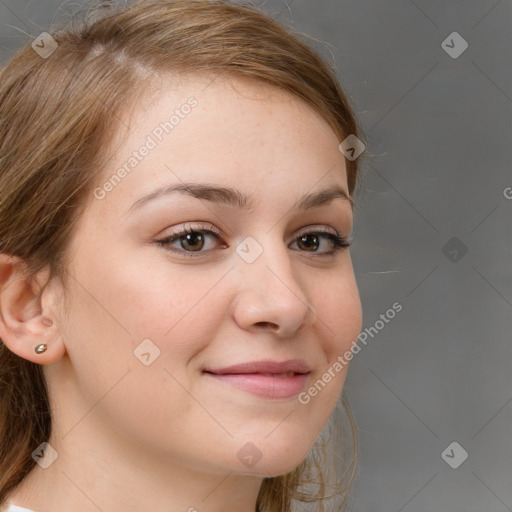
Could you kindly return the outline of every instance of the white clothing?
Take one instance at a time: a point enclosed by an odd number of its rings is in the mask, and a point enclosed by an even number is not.
[[[7,510],[6,508],[6,512],[35,512],[29,509],[20,507],[12,504],[9,504]]]

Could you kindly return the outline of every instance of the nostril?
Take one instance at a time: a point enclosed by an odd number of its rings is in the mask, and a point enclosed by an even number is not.
[[[275,324],[268,322],[258,322],[254,325],[261,327],[269,327],[274,328],[276,327]]]

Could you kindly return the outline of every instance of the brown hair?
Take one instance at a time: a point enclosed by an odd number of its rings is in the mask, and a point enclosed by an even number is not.
[[[92,9],[82,22],[50,31],[58,45],[51,54],[42,56],[29,43],[16,53],[0,71],[0,252],[20,258],[28,279],[43,269],[48,269],[48,279],[39,293],[55,278],[66,288],[66,250],[75,225],[94,186],[93,179],[104,166],[108,141],[119,126],[119,116],[122,111],[135,105],[153,79],[161,73],[208,74],[213,77],[219,73],[259,80],[280,87],[301,98],[321,114],[341,141],[350,134],[359,135],[355,117],[332,68],[296,34],[253,6],[234,4],[226,0],[139,0],[124,8]],[[48,441],[51,433],[51,410],[42,367],[11,353],[0,339],[0,507],[35,466],[31,453],[43,442]],[[322,443],[318,441],[306,460],[289,474],[264,479],[258,498],[257,511],[290,511],[292,498],[307,502],[318,501],[318,510],[323,510],[326,482],[322,467]],[[344,392],[342,396],[350,421],[354,454],[349,462],[348,479],[335,482],[333,495],[345,496],[355,475],[357,460],[357,432]],[[349,194],[354,192],[359,162],[346,159]],[[318,484],[317,493],[298,489],[313,481]]]

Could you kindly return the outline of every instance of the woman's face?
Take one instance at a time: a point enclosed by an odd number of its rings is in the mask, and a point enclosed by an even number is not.
[[[318,113],[294,96],[258,82],[188,79],[171,86],[163,82],[160,91],[122,118],[123,132],[114,140],[121,144],[105,169],[77,227],[70,249],[70,313],[59,318],[60,335],[66,349],[65,358],[44,367],[54,402],[57,431],[79,444],[95,436],[108,441],[108,447],[156,457],[163,463],[216,472],[235,472],[270,477],[290,471],[304,459],[333,411],[342,389],[347,369],[332,372],[333,363],[349,349],[361,330],[361,307],[348,248],[341,248],[334,254],[330,233],[349,239],[353,224],[353,213],[348,196],[345,162],[334,133]],[[232,370],[219,377],[222,369],[249,362],[283,362],[302,359],[298,366],[264,366]],[[330,369],[332,377],[312,394],[307,391]],[[342,192],[321,195],[335,189]]]

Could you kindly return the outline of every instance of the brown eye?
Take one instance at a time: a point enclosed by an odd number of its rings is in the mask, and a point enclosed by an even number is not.
[[[310,233],[302,236],[298,237],[299,243],[298,242],[299,247],[307,251],[316,251],[320,245],[319,241],[319,237],[314,233]]]
[[[155,242],[167,250],[185,256],[199,256],[209,252],[216,247],[222,249],[228,247],[223,243],[219,233],[213,231],[213,227],[206,229],[202,227],[195,228],[188,226],[161,240]]]
[[[314,257],[332,256],[343,249],[350,246],[350,242],[342,236],[328,231],[319,230],[321,231],[311,231],[298,236],[295,240],[292,245],[296,245],[295,250],[311,253]]]
[[[188,233],[179,237],[181,241],[181,245],[183,249],[187,250],[196,251],[200,251],[204,246],[204,237],[202,233],[196,232]]]

